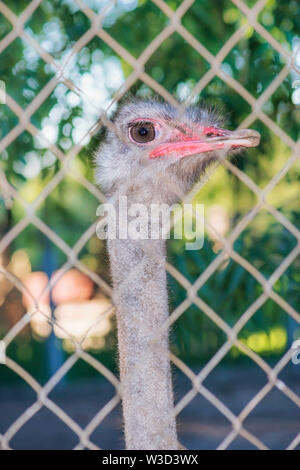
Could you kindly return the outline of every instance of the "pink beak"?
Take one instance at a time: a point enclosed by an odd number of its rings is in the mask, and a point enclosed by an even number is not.
[[[223,148],[227,150],[239,147],[254,147],[258,145],[260,141],[260,135],[257,131],[250,129],[244,129],[233,131],[218,129],[217,132],[212,132],[215,136],[209,137],[203,136],[203,139],[199,138],[199,135],[189,136],[185,134],[181,134],[174,140],[159,145],[149,153],[150,158],[156,158],[171,154],[176,155],[181,158],[182,157],[218,150]]]

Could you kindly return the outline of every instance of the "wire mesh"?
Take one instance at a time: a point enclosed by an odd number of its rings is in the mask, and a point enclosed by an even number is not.
[[[94,37],[98,37],[134,69],[122,86],[114,95],[113,102],[118,102],[137,80],[141,80],[172,105],[182,110],[191,103],[194,96],[201,92],[213,77],[218,77],[237,92],[251,106],[251,112],[242,123],[241,128],[251,126],[257,118],[291,149],[292,155],[263,189],[229,161],[225,160],[220,163],[256,195],[257,203],[236,225],[225,239],[211,226],[214,235],[222,245],[222,250],[199,276],[195,283],[191,283],[170,263],[166,262],[166,269],[187,292],[187,297],[170,315],[165,328],[170,327],[191,305],[195,305],[223,331],[227,339],[223,345],[197,375],[180,359],[171,353],[170,359],[190,381],[190,389],[174,408],[178,415],[199,393],[222,413],[231,424],[232,429],[220,444],[219,449],[227,449],[237,436],[241,436],[259,449],[267,449],[266,445],[244,427],[244,421],[273,388],[278,389],[300,409],[300,398],[278,376],[291,359],[294,351],[291,345],[274,367],[238,339],[238,334],[247,322],[267,300],[271,299],[300,325],[300,315],[293,306],[273,289],[275,283],[300,253],[300,231],[283,214],[267,202],[267,196],[300,157],[300,140],[296,142],[263,111],[263,106],[292,70],[299,74],[295,61],[296,54],[292,55],[256,19],[266,4],[266,0],[258,0],[251,9],[241,0],[232,0],[233,4],[244,14],[247,20],[225,43],[215,57],[182,24],[181,20],[195,0],[184,0],[174,12],[163,0],[152,0],[170,20],[168,25],[151,41],[138,58],[134,57],[102,28],[102,20],[106,12],[115,2],[109,2],[98,15],[81,0],[74,0],[81,12],[89,18],[91,26],[76,42],[62,63],[58,63],[35,39],[26,32],[25,24],[38,8],[42,0],[32,0],[18,17],[4,2],[0,1],[0,13],[12,24],[12,29],[0,42],[0,51],[5,50],[18,36],[32,47],[44,62],[51,65],[56,71],[55,75],[38,93],[27,108],[23,109],[12,97],[6,94],[6,105],[18,118],[18,123],[0,142],[1,153],[25,130],[33,136],[39,136],[39,129],[29,120],[60,82],[80,96],[86,92],[64,75],[66,68],[73,57]],[[47,320],[61,328],[74,345],[75,350],[43,387],[31,375],[4,353],[9,345],[30,321],[34,315],[45,315],[40,306],[40,298],[33,298],[23,282],[1,265],[0,271],[19,291],[31,297],[35,308],[26,314],[10,329],[0,343],[0,357],[2,362],[24,380],[36,392],[36,401],[19,416],[0,437],[1,447],[10,450],[10,442],[16,434],[42,407],[46,407],[69,427],[78,437],[77,448],[99,449],[90,437],[94,430],[120,402],[121,393],[119,379],[98,360],[82,348],[84,337],[79,343],[53,318]],[[0,241],[0,254],[4,251],[28,225],[32,224],[66,255],[67,261],[61,266],[58,274],[50,281],[40,297],[51,290],[58,281],[71,267],[75,267],[88,276],[108,296],[112,297],[112,289],[97,273],[88,268],[78,258],[79,252],[95,232],[96,222],[83,233],[75,245],[71,247],[49,226],[37,216],[37,211],[49,195],[68,174],[90,192],[102,203],[105,199],[101,192],[70,165],[83,147],[84,136],[79,143],[75,144],[66,154],[57,146],[49,141],[47,145],[61,163],[61,168],[33,201],[29,204],[9,182],[4,172],[0,170],[0,185],[6,206],[15,200],[23,207],[25,215]],[[189,45],[209,63],[209,69],[202,77],[184,102],[180,103],[162,86],[145,72],[145,64],[158,48],[174,31],[178,33]],[[93,367],[115,387],[115,394],[93,418],[85,428],[80,427],[65,411],[49,398],[49,394],[80,358]],[[275,50],[279,53],[285,64],[281,71],[257,99],[222,68],[222,61],[243,36],[249,24]],[[254,277],[263,288],[263,292],[243,313],[232,328],[196,293],[228,257],[232,259]],[[297,244],[268,279],[264,277],[257,268],[234,250],[233,244],[261,210],[266,210],[297,239]],[[259,366],[267,377],[267,382],[237,415],[202,384],[228,352],[234,345]],[[106,110],[102,110],[100,118],[86,133],[92,137],[101,125],[112,126]],[[300,432],[286,448],[293,449],[300,444]],[[99,322],[114,314],[114,307],[110,308],[99,317]],[[188,196],[189,200],[198,190],[203,181]]]

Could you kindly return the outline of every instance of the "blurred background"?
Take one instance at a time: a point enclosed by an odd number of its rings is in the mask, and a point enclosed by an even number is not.
[[[268,279],[290,254],[289,260],[273,285],[273,291],[291,307],[289,313],[271,297],[259,303],[238,333],[238,338],[246,348],[233,346],[217,357],[227,338],[226,334],[194,303],[172,324],[171,351],[195,373],[202,371],[219,356],[203,384],[237,416],[268,382],[266,373],[253,358],[259,356],[268,367],[275,367],[300,335],[300,317],[293,313],[299,306],[300,256],[295,250],[299,241],[299,158],[290,164],[299,137],[300,119],[300,4],[295,0],[245,0],[147,1],[143,0],[21,1],[0,1],[0,78],[6,86],[6,103],[0,104],[0,338],[6,347],[7,363],[0,366],[0,434],[8,433],[9,440],[2,439],[3,447],[35,449],[68,449],[78,445],[78,434],[97,416],[89,429],[90,444],[105,449],[123,448],[120,403],[108,378],[118,374],[115,319],[110,310],[99,323],[99,316],[112,307],[109,296],[110,277],[105,245],[95,234],[96,209],[101,201],[101,192],[94,185],[92,154],[101,140],[100,115],[104,109],[110,117],[120,98],[127,92],[140,96],[163,96],[197,103],[204,98],[223,107],[229,129],[240,125],[258,130],[262,135],[261,146],[233,159],[232,164],[262,190],[268,186],[265,199],[279,216],[262,207],[234,242],[233,249]],[[287,394],[272,386],[246,418],[244,426],[268,448],[286,448],[292,441],[299,449],[300,417],[300,367],[287,360],[277,372],[292,392]],[[244,267],[228,255],[198,290],[198,296],[231,327],[264,293],[263,285]],[[205,204],[206,221],[223,237],[227,237],[259,201],[256,193],[233,172],[220,165],[193,200]],[[180,442],[187,448],[217,448],[232,430],[230,422],[219,409],[198,393],[178,414]],[[169,240],[168,261],[192,284],[222,251],[222,242],[207,227],[204,246],[200,251],[185,251],[185,240]],[[170,312],[188,297],[185,288],[169,273]],[[184,372],[174,365],[175,398],[178,404],[192,386]],[[37,405],[32,383],[48,386],[49,402]],[[155,48],[146,56],[143,73],[136,70],[135,61],[157,37]],[[237,435],[227,448],[250,448],[261,447]],[[171,23],[176,9],[181,17],[178,28],[159,36]],[[219,70],[207,76],[211,66],[208,59],[219,54]],[[74,354],[76,341],[81,342],[83,354],[79,358]],[[38,312],[31,297],[21,290],[23,284],[38,301]],[[51,388],[48,382],[56,371],[62,371]],[[251,22],[250,9],[254,9],[259,27]],[[76,251],[77,261],[71,258],[72,248]],[[46,290],[50,279],[54,287]],[[102,18],[97,25],[95,14]]]

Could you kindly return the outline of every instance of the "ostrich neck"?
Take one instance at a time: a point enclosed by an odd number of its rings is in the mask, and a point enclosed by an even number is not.
[[[111,270],[114,287],[114,299],[117,309],[120,372],[126,444],[127,449],[145,449],[150,450],[177,449],[177,440],[173,404],[173,397],[170,367],[168,355],[168,332],[165,327],[161,333],[161,328],[168,317],[168,302],[166,276],[164,265],[165,255],[165,244],[163,240],[135,240],[130,238],[125,240],[118,239],[108,240],[108,249],[110,257]]]

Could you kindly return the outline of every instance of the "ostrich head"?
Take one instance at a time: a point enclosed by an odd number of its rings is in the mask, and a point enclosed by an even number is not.
[[[136,195],[136,199],[140,198],[140,202],[153,201],[172,203],[188,192],[210,163],[247,147],[253,147],[259,144],[260,136],[256,131],[249,129],[232,131],[222,128],[222,117],[219,111],[208,107],[193,106],[180,113],[170,105],[153,100],[139,100],[135,99],[127,102],[119,108],[113,120],[113,124],[107,131],[104,141],[96,153],[96,178],[107,196],[120,195]]]

